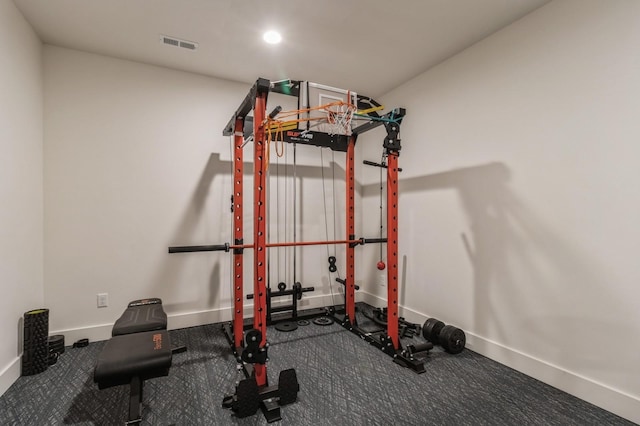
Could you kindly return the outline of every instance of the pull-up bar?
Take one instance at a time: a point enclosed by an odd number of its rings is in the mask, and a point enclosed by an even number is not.
[[[266,243],[264,246],[268,248],[277,247],[310,246],[320,245],[347,244],[357,246],[372,243],[387,243],[387,238],[359,238],[361,239],[345,240],[311,241],[293,242],[288,242]],[[168,247],[168,253],[210,252],[211,251],[223,251],[228,252],[232,249],[246,249],[255,248],[255,245],[251,244],[246,244],[232,245],[228,243],[215,245],[178,246]]]

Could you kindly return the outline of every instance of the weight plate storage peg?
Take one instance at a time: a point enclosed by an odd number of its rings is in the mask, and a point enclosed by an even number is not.
[[[442,329],[439,335],[439,340],[440,344],[447,352],[452,354],[456,354],[460,353],[464,349],[466,342],[466,337],[464,331],[456,327],[449,325],[445,325]]]
[[[424,342],[426,343],[411,344],[407,345],[406,350],[406,352],[412,355],[424,352],[428,352],[429,350],[433,349],[433,343],[429,342]]]
[[[435,318],[430,318],[426,320],[423,326],[423,337],[427,340],[435,344],[439,344],[439,337],[444,326],[446,325],[442,322]]]

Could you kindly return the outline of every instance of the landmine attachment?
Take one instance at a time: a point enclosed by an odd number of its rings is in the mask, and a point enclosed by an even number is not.
[[[433,349],[433,343],[429,342],[424,342],[422,343],[414,344],[410,344],[406,346],[406,350],[407,354],[411,356],[422,353],[427,352],[432,349]]]

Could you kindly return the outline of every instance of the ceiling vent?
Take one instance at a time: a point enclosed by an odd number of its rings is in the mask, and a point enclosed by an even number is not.
[[[173,46],[187,49],[192,50],[196,50],[198,46],[198,43],[190,41],[184,40],[169,36],[161,35],[161,41],[165,44]]]

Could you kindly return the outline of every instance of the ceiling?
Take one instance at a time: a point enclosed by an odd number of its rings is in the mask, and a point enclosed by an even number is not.
[[[376,97],[394,88],[543,5],[551,0],[196,0],[13,0],[44,43],[252,84],[260,76],[274,81],[286,78],[312,81]],[[193,51],[161,43],[161,34],[198,43],[198,48]],[[283,34],[283,43],[269,46],[261,40],[262,32],[274,28]]]

